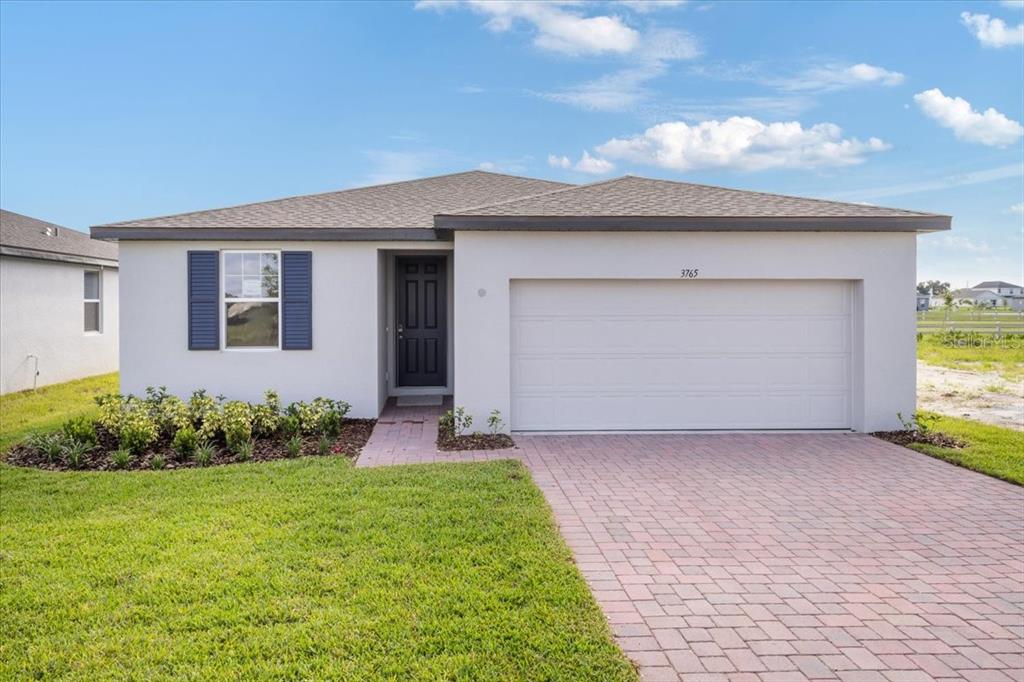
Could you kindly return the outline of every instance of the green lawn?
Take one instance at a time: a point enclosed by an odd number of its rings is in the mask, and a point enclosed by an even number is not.
[[[31,433],[56,429],[66,420],[80,415],[93,413],[96,407],[92,399],[99,395],[118,392],[118,373],[112,373],[44,387],[33,391],[24,391],[0,396],[0,453],[6,450],[13,444]]]
[[[328,679],[636,680],[634,669],[613,642],[603,618],[556,529],[544,498],[520,463],[445,464],[359,470],[340,457],[304,459],[165,472],[109,473],[58,473],[0,467],[0,679]]]
[[[911,448],[937,458],[1020,485],[1024,485],[1024,432],[980,423],[974,421],[925,413],[929,417],[934,417],[935,421],[929,424],[931,428],[968,442],[968,447],[961,449],[951,449],[921,444],[912,444]]]
[[[1012,337],[1001,340],[990,340],[975,336],[969,341],[951,343],[948,335],[925,335],[921,336],[917,343],[917,355],[919,359],[929,364],[957,369],[972,371],[998,372],[1008,381],[1024,381],[1024,337]]]

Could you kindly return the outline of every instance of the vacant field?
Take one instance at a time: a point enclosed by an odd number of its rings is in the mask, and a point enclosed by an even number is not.
[[[1006,381],[1017,382],[1024,380],[1024,336],[1012,336],[998,339],[982,334],[945,333],[921,335],[917,343],[917,351],[918,359],[932,365],[967,371],[996,372]]]
[[[518,461],[355,469],[342,457],[323,457],[176,471],[116,473],[59,473],[0,466],[0,584],[0,679],[241,680],[277,679],[398,680],[636,680],[634,669],[614,643],[604,619],[557,530],[543,496]]]
[[[95,396],[119,392],[118,373],[111,373],[43,387],[33,391],[29,390],[0,396],[0,454],[16,442],[33,433],[57,429],[65,420],[82,415],[91,415],[96,411]]]

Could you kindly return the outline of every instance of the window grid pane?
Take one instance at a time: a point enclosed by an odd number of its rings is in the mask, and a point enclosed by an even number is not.
[[[93,271],[84,271],[84,299],[89,300],[99,300],[100,296],[100,288],[99,272]]]
[[[100,321],[99,317],[100,306],[99,302],[84,302],[84,332],[96,332],[100,331],[99,325]]]

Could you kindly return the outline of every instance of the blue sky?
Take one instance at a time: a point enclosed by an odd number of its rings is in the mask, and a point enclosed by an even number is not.
[[[982,279],[1024,280],[1024,9],[1021,2],[863,3],[694,2],[504,3],[182,3],[178,4],[0,3],[0,202],[5,208],[80,229],[103,222],[201,209],[475,168],[586,183],[627,173],[953,214],[954,232],[921,237],[918,279],[940,278],[958,285]]]

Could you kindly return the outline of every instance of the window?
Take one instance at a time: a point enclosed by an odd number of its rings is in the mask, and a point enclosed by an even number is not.
[[[85,270],[84,275],[84,332],[100,332],[101,316],[100,312],[101,296],[101,272],[97,270]]]
[[[224,347],[230,349],[277,349],[280,345],[279,253],[272,251],[225,251],[223,255],[223,277]]]

